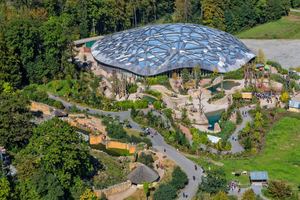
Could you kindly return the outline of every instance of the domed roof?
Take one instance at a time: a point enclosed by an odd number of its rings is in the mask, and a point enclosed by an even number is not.
[[[158,172],[151,168],[143,164],[140,164],[139,166],[134,169],[130,172],[128,173],[127,178],[128,179],[133,183],[136,184],[142,184],[142,181],[146,181],[147,183],[156,181],[157,179],[158,181],[159,176]]]
[[[144,75],[151,76],[175,69],[184,68],[191,68],[197,64],[203,69],[213,71],[216,66],[220,74],[236,70],[256,56],[256,55],[245,46],[241,40],[225,32],[201,25],[175,23],[173,24],[168,24],[152,25],[124,31],[107,36],[95,42],[91,49],[92,54],[96,60],[103,64],[114,67],[126,70],[138,75]]]

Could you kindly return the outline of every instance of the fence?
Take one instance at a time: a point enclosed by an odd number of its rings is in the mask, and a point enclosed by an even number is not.
[[[121,183],[111,186],[106,189],[100,190],[94,190],[94,191],[97,196],[97,197],[101,197],[102,193],[103,194],[107,197],[114,194],[121,192],[130,188],[131,187],[131,183],[128,179],[126,182]]]

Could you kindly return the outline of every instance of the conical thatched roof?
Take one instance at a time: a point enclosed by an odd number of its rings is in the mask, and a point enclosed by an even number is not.
[[[134,184],[142,184],[142,181],[146,181],[147,183],[156,181],[159,177],[158,171],[157,173],[154,169],[153,169],[143,164],[140,164],[138,167],[133,170],[127,175],[127,179],[128,179]]]

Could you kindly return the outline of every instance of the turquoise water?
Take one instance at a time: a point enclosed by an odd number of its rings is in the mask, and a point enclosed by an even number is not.
[[[149,103],[151,103],[151,104],[156,101],[158,100],[154,98],[146,95],[143,96],[144,99],[148,99]]]
[[[223,85],[224,90],[230,90],[234,87],[240,85],[239,83],[235,83],[234,81],[225,81],[224,80]],[[206,89],[210,91],[215,95],[221,92],[216,89],[221,87],[221,83],[218,84],[217,84],[213,86],[206,88]]]
[[[209,124],[210,125],[212,125],[207,129],[211,130],[214,130],[214,125],[217,121],[218,123],[221,118],[221,114],[225,112],[225,109],[220,109],[222,110],[212,111],[214,112],[205,113],[206,118],[207,117]]]

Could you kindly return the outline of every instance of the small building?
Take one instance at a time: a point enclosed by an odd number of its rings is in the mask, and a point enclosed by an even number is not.
[[[209,139],[212,143],[217,144],[222,138],[210,135],[207,135],[208,141]]]
[[[69,114],[65,111],[61,109],[55,108],[53,112],[50,113],[55,117],[67,117],[68,115]]]
[[[289,111],[294,112],[300,113],[300,101],[298,101],[290,100],[289,103]]]
[[[134,169],[130,172],[129,172],[127,176],[126,176],[128,180],[130,180],[132,184],[137,184],[135,185],[142,184],[143,184],[142,181],[146,181],[147,183],[154,182],[158,181],[159,177],[159,176],[158,172],[151,168],[143,164],[140,164],[139,166]]]
[[[252,93],[250,92],[243,92],[242,94],[242,98],[246,101],[250,101],[252,98]]]
[[[266,171],[250,171],[250,180],[251,184],[257,185],[266,184],[268,179],[268,172]]]

